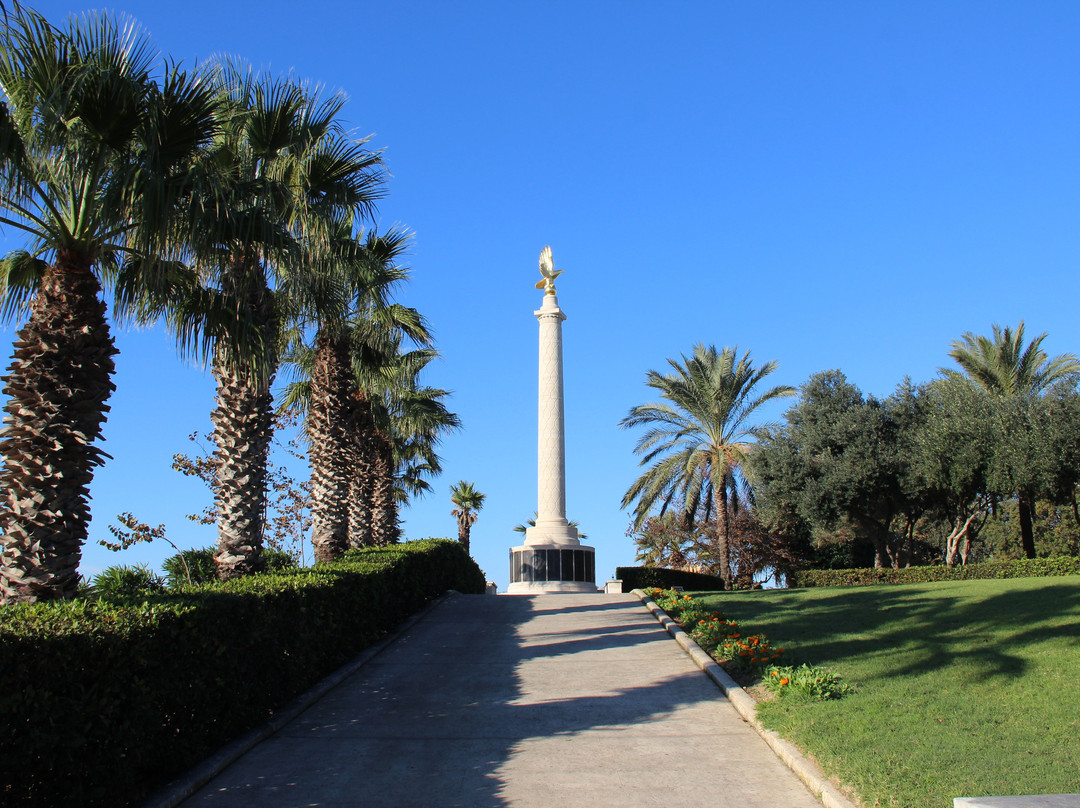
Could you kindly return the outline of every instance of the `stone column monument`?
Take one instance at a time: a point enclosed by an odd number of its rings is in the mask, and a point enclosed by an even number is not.
[[[566,518],[564,408],[562,360],[562,322],[567,318],[559,307],[554,280],[563,271],[554,269],[550,247],[544,247],[539,263],[543,278],[535,287],[545,291],[541,308],[534,313],[539,322],[538,461],[538,502],[536,524],[527,530],[524,545],[511,548],[511,569],[509,593],[596,592],[594,548],[580,544],[576,528],[569,526]]]

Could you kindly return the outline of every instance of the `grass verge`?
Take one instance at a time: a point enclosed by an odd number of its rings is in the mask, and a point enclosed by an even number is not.
[[[947,582],[870,588],[782,590],[696,595],[707,608],[720,609],[750,630],[763,632],[776,644],[786,646],[795,660],[831,667],[859,689],[838,702],[786,698],[759,705],[761,721],[810,753],[827,773],[852,786],[866,805],[902,808],[951,808],[953,797],[1080,792],[1080,575],[1049,580],[1045,578]]]

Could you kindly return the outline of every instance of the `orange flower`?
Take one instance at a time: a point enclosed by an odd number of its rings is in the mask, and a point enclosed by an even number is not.
[[[789,684],[789,679],[785,677],[780,680],[780,685],[783,686]]]
[[[774,671],[771,672],[771,676],[773,677],[777,677],[779,676],[778,672],[774,670]]]

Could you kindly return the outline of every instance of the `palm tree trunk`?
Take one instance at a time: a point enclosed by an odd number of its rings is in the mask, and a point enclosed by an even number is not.
[[[722,482],[713,486],[717,525],[717,545],[721,577],[726,591],[732,589],[732,580],[730,558],[730,527],[728,515],[728,499],[726,486]]]
[[[272,400],[268,383],[259,383],[251,379],[248,373],[233,370],[217,360],[212,368],[218,386],[217,405],[211,415],[217,448],[214,454],[217,467],[215,498],[217,509],[218,549],[214,557],[219,577],[225,580],[258,571],[263,565],[262,550],[267,504],[267,464],[272,432]]]
[[[309,459],[311,474],[312,543],[316,562],[330,561],[340,556],[348,546],[348,529],[349,459],[347,410],[349,375],[347,345],[321,334],[317,339],[315,363],[311,376],[311,402],[307,418],[307,428],[310,441]]]
[[[217,384],[217,405],[211,414],[216,445],[215,458],[217,465],[215,497],[218,521],[218,549],[215,555],[219,578],[225,580],[258,571],[263,567],[262,551],[267,509],[267,469],[269,449],[273,434],[272,394],[270,390],[277,367],[275,315],[273,297],[257,258],[242,252],[236,255],[222,279],[222,291],[232,296],[258,326],[261,344],[256,350],[257,358],[239,346],[219,343],[212,368]]]
[[[372,541],[378,547],[398,542],[400,535],[398,527],[396,502],[394,496],[393,487],[395,468],[393,458],[393,445],[385,436],[379,435],[376,443],[374,457],[374,473],[372,477]]]
[[[94,470],[108,455],[94,446],[109,409],[106,403],[115,387],[111,380],[116,350],[105,319],[105,305],[99,298],[100,286],[87,261],[60,252],[54,265],[46,271],[26,325],[17,332],[14,355],[3,391],[9,398],[0,439],[3,467],[0,471],[0,534],[3,548],[0,569],[0,600],[7,603],[74,597],[82,548],[87,538],[90,514],[88,498]]]
[[[350,474],[348,500],[348,545],[355,548],[373,546],[372,515],[373,443],[375,439],[374,421],[370,403],[360,394],[355,394],[351,405],[349,430]]]
[[[1033,507],[1032,498],[1021,492],[1018,496],[1018,507],[1022,549],[1026,557],[1030,559],[1036,558],[1036,552],[1033,533]]]
[[[458,521],[459,541],[463,546],[467,554],[470,553],[470,539],[472,519],[472,514],[466,509],[462,507],[462,511],[457,520]]]

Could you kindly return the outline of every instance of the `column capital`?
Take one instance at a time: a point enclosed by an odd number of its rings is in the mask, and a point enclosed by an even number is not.
[[[559,307],[557,297],[553,295],[545,295],[540,309],[534,311],[534,315],[541,321],[548,318],[556,318],[560,321],[566,320],[566,316]]]

